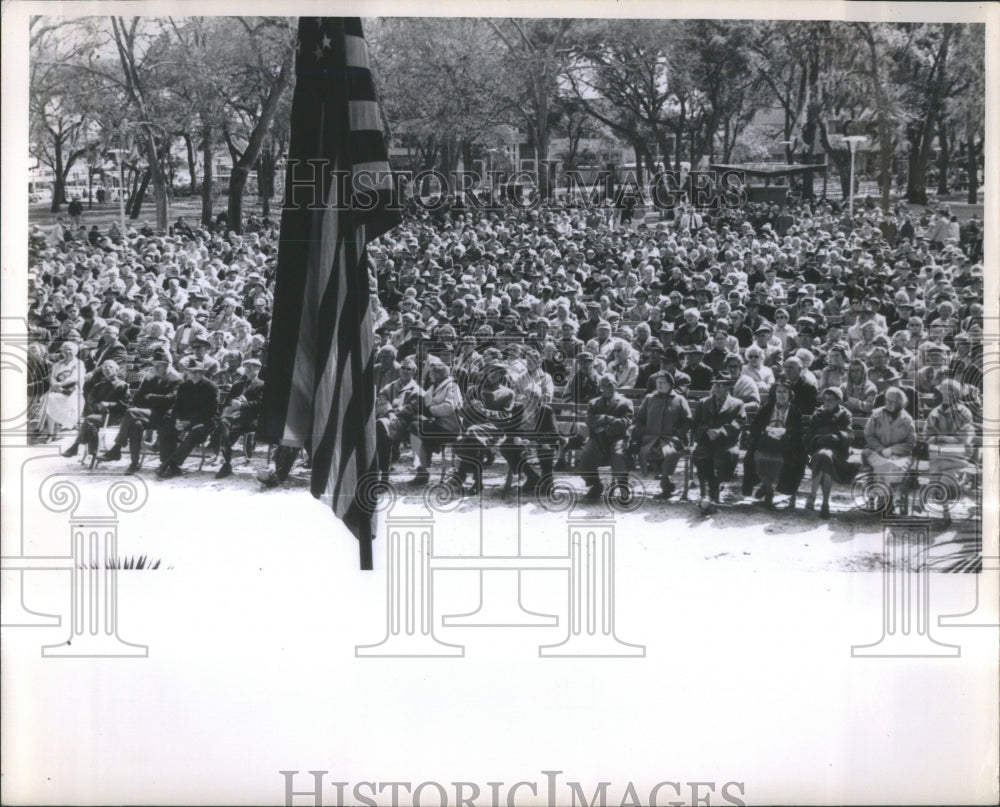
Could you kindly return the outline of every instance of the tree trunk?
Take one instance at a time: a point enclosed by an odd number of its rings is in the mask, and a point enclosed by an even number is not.
[[[145,195],[151,180],[152,174],[151,170],[147,169],[143,174],[138,188],[135,192],[129,206],[129,218],[133,220],[138,219]]]
[[[214,172],[212,160],[213,144],[212,131],[211,127],[205,127],[202,134],[202,148],[203,170],[201,200],[201,224],[206,227],[211,225],[213,220],[213,198]]]
[[[93,170],[92,166],[88,165],[88,189],[87,193],[88,199],[88,210],[91,210],[93,206],[93,195],[92,188]]]
[[[908,158],[907,200],[910,204],[926,205],[927,201],[926,182],[926,169],[927,153],[924,147],[922,134],[916,132],[911,139],[910,151]]]
[[[193,140],[189,134],[185,133],[181,136],[183,136],[185,143],[190,179],[190,192],[193,197],[197,192],[197,182],[195,156],[195,152]]]
[[[262,217],[266,219],[270,217],[270,199],[272,191],[274,172],[274,156],[269,145],[269,148],[263,150],[258,164],[258,194],[261,199]]]
[[[155,139],[151,131],[146,134],[145,148],[149,162],[149,170],[151,182],[153,186],[156,209],[156,228],[159,235],[167,232],[169,215],[166,177],[163,172],[156,146]]]
[[[51,213],[59,213],[65,197],[65,182],[63,165],[62,141],[56,138],[54,143],[55,155],[55,164],[53,167],[54,178],[52,200],[50,210]]]
[[[947,136],[946,122],[943,114],[940,113],[938,121],[938,132],[939,150],[937,162],[938,174],[938,184],[937,193],[941,196],[948,194],[949,190],[948,174],[950,165],[949,142]]]
[[[978,203],[978,162],[976,154],[974,132],[972,116],[970,111],[969,132],[967,143],[967,163],[966,168],[969,186],[967,200],[968,204],[973,205]]]
[[[227,230],[242,234],[243,230],[242,215],[242,207],[243,195],[249,173],[248,168],[241,164],[233,165],[229,186],[229,194],[227,212]]]

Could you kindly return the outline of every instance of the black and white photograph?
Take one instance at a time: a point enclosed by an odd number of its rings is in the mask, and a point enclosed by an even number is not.
[[[502,2],[486,8],[457,3],[16,2],[4,4],[2,64],[2,720],[0,802],[13,805],[153,804],[516,807],[805,804],[995,804],[1000,798],[1000,324],[998,164],[1000,4],[861,2]]]

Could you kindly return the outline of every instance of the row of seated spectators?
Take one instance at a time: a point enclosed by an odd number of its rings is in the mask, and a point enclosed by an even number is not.
[[[775,210],[753,207],[716,217],[679,213],[671,223],[590,226],[586,209],[417,212],[370,248],[371,280],[376,306],[376,361],[381,467],[386,473],[400,443],[412,442],[417,483],[428,478],[429,447],[464,440],[455,453],[464,476],[487,460],[492,441],[506,450],[513,476],[544,479],[572,458],[572,445],[584,443],[578,466],[593,496],[601,493],[591,465],[611,463],[618,481],[632,453],[645,473],[635,436],[648,428],[632,419],[618,448],[596,447],[601,430],[582,409],[601,408],[609,383],[615,399],[628,400],[636,417],[647,403],[690,390],[703,392],[708,410],[742,407],[735,442],[753,449],[744,479],[760,477],[758,419],[776,407],[785,420],[784,389],[808,425],[828,396],[850,417],[877,424],[900,392],[903,407],[890,420],[918,422],[929,441],[945,415],[964,422],[954,431],[967,460],[973,460],[982,394],[982,271],[957,241],[931,239],[941,228],[914,228],[905,209],[887,215],[861,206],[853,223],[831,204]],[[274,282],[276,234],[273,228],[244,236],[224,236],[197,229],[162,237],[131,233],[119,242],[32,234],[29,318],[34,337],[34,396],[49,403],[51,386],[77,360],[81,387],[111,360],[133,396],[158,362],[217,387],[216,419],[234,385],[243,382],[257,362],[265,365],[256,380],[266,382],[266,340]],[[707,466],[685,421],[653,443],[654,456],[668,443],[695,443],[694,465],[710,499],[733,474],[730,460]],[[50,434],[85,414],[82,407],[54,419],[43,405],[41,430]],[[672,493],[671,470],[659,468],[664,495]],[[772,473],[763,475],[765,499],[778,487]],[[688,418],[697,435],[700,401]],[[564,404],[581,405],[567,425]],[[409,393],[399,390],[410,363]],[[505,427],[485,436],[496,417]],[[527,457],[539,453],[537,472]]]

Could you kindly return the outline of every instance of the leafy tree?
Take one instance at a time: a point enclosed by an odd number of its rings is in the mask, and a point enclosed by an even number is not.
[[[499,98],[518,114],[535,149],[539,191],[542,198],[550,197],[550,176],[545,167],[549,157],[548,152],[552,123],[551,115],[553,99],[557,97],[560,78],[564,72],[570,50],[567,39],[575,22],[569,19],[508,19],[497,22],[486,17],[485,22],[507,50],[502,65],[509,82]]]

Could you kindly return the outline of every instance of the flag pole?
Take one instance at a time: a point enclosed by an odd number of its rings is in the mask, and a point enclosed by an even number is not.
[[[358,532],[360,567],[361,571],[369,571],[373,570],[373,547],[375,522],[373,514],[365,512],[360,516],[358,527]]]

